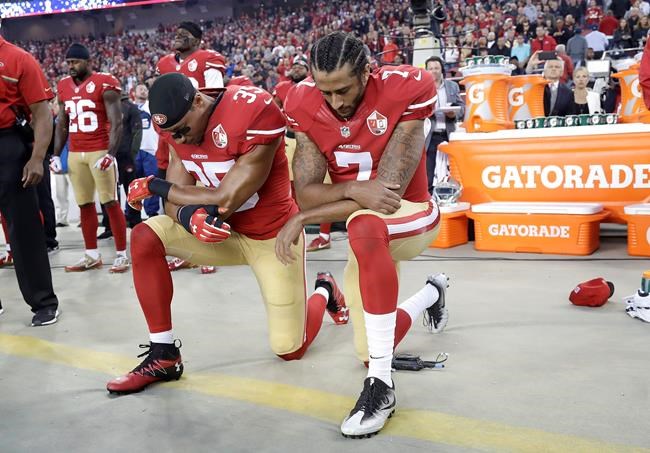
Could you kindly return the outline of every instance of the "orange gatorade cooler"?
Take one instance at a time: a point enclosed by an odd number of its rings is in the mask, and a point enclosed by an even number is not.
[[[554,203],[495,202],[473,205],[468,216],[475,221],[475,250],[577,255],[589,255],[599,247],[599,223],[608,216],[608,212],[603,210],[602,205],[597,203]]]
[[[441,216],[439,231],[437,238],[430,244],[430,247],[441,248],[448,248],[464,244],[468,242],[468,223],[467,214],[470,208],[470,204],[466,202],[459,202],[452,205],[439,207]]]
[[[509,118],[511,121],[532,119],[530,118],[544,117],[544,89],[547,83],[546,79],[540,75],[521,75],[510,77],[510,86],[508,94],[508,106]]]
[[[510,128],[513,123],[509,121],[508,110],[508,101],[507,96],[510,76],[502,74],[477,74],[465,77],[460,83],[465,86],[466,98],[465,129],[469,132],[490,132]]]
[[[619,79],[621,90],[621,102],[620,121],[624,123],[633,123],[637,122],[650,123],[650,112],[645,105],[641,88],[638,78],[640,65],[638,63],[631,66],[626,70],[613,74],[612,77]]]
[[[650,203],[629,205],[624,208],[625,217],[628,222],[628,254],[636,256],[650,256]]]

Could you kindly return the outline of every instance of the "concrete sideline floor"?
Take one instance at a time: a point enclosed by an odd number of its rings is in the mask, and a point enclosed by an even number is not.
[[[429,249],[420,257],[402,265],[400,301],[420,288],[427,274],[443,271],[452,278],[447,300],[451,318],[444,333],[433,335],[417,322],[397,350],[432,359],[441,351],[451,354],[445,370],[394,373],[399,408],[383,432],[369,440],[342,439],[337,426],[355,402],[366,372],[353,355],[351,326],[335,326],[327,315],[320,334],[303,360],[288,363],[274,357],[268,346],[265,314],[255,279],[247,267],[220,268],[215,275],[201,275],[197,269],[174,272],[175,296],[173,306],[175,335],[183,340],[184,376],[180,381],[153,386],[139,394],[112,398],[105,392],[105,381],[137,365],[138,344],[147,342],[146,326],[135,297],[131,275],[111,275],[105,269],[79,274],[65,274],[62,266],[76,260],[82,252],[80,229],[70,226],[59,230],[62,250],[51,257],[55,287],[61,301],[62,314],[58,324],[42,328],[29,328],[30,313],[19,293],[12,269],[0,269],[0,297],[6,312],[0,316],[0,451],[106,452],[126,448],[141,452],[354,451],[422,451],[449,452],[482,451],[545,452],[650,451],[649,413],[650,361],[646,356],[650,325],[626,316],[621,298],[634,292],[649,261],[628,257],[622,238],[602,238],[601,249],[589,257],[518,254],[476,253],[470,244],[447,250]],[[617,292],[609,303],[599,309],[577,308],[568,303],[567,295],[576,283],[601,275],[615,283]],[[318,270],[330,270],[340,282],[348,246],[343,233],[335,233],[332,249],[308,255],[309,286]],[[106,265],[113,260],[112,241],[99,242]]]

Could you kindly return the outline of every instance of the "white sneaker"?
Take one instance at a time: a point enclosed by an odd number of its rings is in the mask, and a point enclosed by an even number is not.
[[[66,272],[81,272],[93,269],[98,269],[102,267],[103,263],[100,254],[96,260],[89,255],[85,254],[79,261],[72,265],[64,267]]]
[[[343,421],[341,427],[341,431],[344,437],[355,438],[371,437],[382,429],[387,421],[394,414],[396,403],[394,387],[390,387],[380,379],[372,377],[367,377],[364,382],[364,387],[355,406],[347,417]]]
[[[433,285],[438,291],[439,295],[438,299],[435,303],[425,310],[424,314],[423,323],[431,332],[438,333],[442,332],[446,326],[448,321],[448,311],[445,305],[446,293],[446,289],[449,287],[448,278],[443,272],[438,274],[432,275],[427,278],[427,284]]]
[[[109,273],[123,273],[127,272],[130,266],[130,262],[127,256],[118,255],[115,260],[113,264],[109,270]]]
[[[633,318],[637,318],[645,322],[650,322],[650,294],[638,290],[638,292],[632,296],[629,296],[623,299],[626,303],[626,313]]]

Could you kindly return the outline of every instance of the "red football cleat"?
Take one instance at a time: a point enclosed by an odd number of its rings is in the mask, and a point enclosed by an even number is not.
[[[182,269],[198,267],[188,261],[177,258],[173,258],[172,260],[168,261],[168,267],[170,271],[174,271]]]
[[[330,296],[327,305],[327,311],[335,323],[335,324],[340,325],[347,324],[349,319],[349,310],[345,303],[345,299],[343,294],[340,290],[332,274],[328,272],[319,272],[316,279],[315,288],[321,287],[321,286],[328,290]]]
[[[141,348],[147,348],[148,350],[142,354],[138,355],[138,357],[146,356],[143,362],[130,372],[125,375],[112,380],[107,383],[107,389],[110,393],[121,394],[127,394],[141,391],[149,385],[155,382],[163,381],[178,380],[182,376],[183,370],[183,365],[179,349],[181,345],[180,340],[177,346],[174,344],[151,343],[147,345],[140,345]]]
[[[311,241],[307,247],[307,252],[318,251],[318,250],[327,249],[331,248],[331,238],[325,239],[319,234],[316,238]]]
[[[11,250],[7,252],[2,256],[0,256],[0,267],[9,266],[9,265],[13,265],[13,256]]]

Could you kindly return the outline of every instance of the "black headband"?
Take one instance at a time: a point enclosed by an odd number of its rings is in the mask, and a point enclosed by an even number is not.
[[[178,29],[183,29],[187,31],[194,37],[198,39],[202,39],[202,31],[200,27],[196,24],[192,22],[183,22],[178,25]]]
[[[66,59],[85,60],[90,60],[90,55],[89,51],[84,45],[77,43],[73,43],[69,48],[66,54]]]

